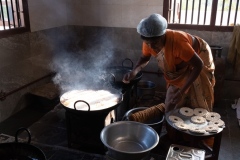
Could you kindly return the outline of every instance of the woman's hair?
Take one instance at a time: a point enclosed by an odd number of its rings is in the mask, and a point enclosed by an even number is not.
[[[150,41],[154,41],[160,38],[161,36],[150,37],[146,37],[142,35],[140,36],[142,40]]]

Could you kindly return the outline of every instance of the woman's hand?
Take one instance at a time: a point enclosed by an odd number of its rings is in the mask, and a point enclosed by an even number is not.
[[[171,94],[174,94],[170,97],[172,97],[169,101],[166,111],[167,112],[171,111],[175,109],[176,109],[176,108],[178,104],[182,99],[183,95],[180,89],[178,89],[174,91],[175,92]]]
[[[134,74],[134,71],[132,71],[127,73],[124,75],[124,76],[122,81],[127,84],[130,83],[131,80],[135,78],[136,74]]]
[[[136,65],[132,71],[128,73],[125,74],[122,81],[125,83],[130,83],[130,81],[134,79],[138,72],[140,72],[142,69],[143,68],[147,65],[151,57],[152,56],[148,56],[142,55],[138,60],[137,64]]]
[[[183,95],[180,89],[178,89],[174,95],[172,100],[171,103],[176,106],[182,99],[183,97]]]

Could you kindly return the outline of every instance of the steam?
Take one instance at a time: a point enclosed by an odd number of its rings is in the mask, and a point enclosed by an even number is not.
[[[96,46],[92,45],[92,47],[86,50],[80,49],[77,51],[62,51],[56,55],[53,60],[52,69],[56,72],[56,76],[53,78],[53,82],[58,85],[62,92],[65,92],[70,90],[95,88],[108,87],[109,83],[106,83],[108,78],[106,69],[111,61],[112,61],[113,55],[112,51],[101,50],[99,46],[108,45],[111,43],[102,38],[104,44],[100,44]]]
[[[53,78],[53,82],[59,87],[62,92],[70,90],[79,89],[83,89],[93,87],[101,87],[109,84],[103,84],[106,80],[106,67],[109,66],[109,62],[112,62],[113,54],[111,50],[107,50],[105,49],[114,46],[112,42],[104,30],[97,28],[92,29],[91,27],[87,29],[81,26],[73,26],[69,25],[68,27],[62,27],[51,30],[48,31],[50,39],[49,38],[49,43],[58,48],[57,49],[56,53],[54,53],[52,61],[53,63],[49,65],[53,71],[56,72],[56,76]],[[42,21],[39,29],[46,27],[45,25],[43,22],[47,21],[50,26],[46,26],[50,28],[52,27],[64,26],[69,19],[74,21],[75,17],[80,18],[72,13],[71,7],[75,7],[74,3],[63,0],[53,1],[43,0],[40,4],[50,13],[47,19],[46,18]],[[54,17],[58,17],[58,22],[55,26],[51,26],[52,22],[56,22],[56,18]],[[28,2],[32,5],[34,5],[34,2]],[[49,8],[48,6],[55,6]],[[104,47],[104,50],[100,49]],[[42,18],[41,16],[38,18]]]

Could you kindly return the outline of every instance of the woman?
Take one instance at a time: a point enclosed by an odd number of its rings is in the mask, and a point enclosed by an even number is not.
[[[165,102],[165,113],[174,109],[186,106],[190,106],[195,108],[199,107],[207,109],[208,111],[212,111],[214,100],[214,92],[213,88],[215,84],[214,71],[215,68],[210,47],[204,40],[196,36],[193,36],[185,32],[167,29],[167,22],[165,18],[158,14],[153,14],[139,22],[137,28],[137,32],[140,34],[143,41],[142,54],[133,70],[125,75],[123,79],[123,83],[127,83],[134,78],[141,69],[147,65],[152,56],[158,60],[158,65],[164,74],[167,85],[167,90]]]

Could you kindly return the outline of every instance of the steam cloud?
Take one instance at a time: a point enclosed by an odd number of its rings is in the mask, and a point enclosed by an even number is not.
[[[109,83],[104,83],[110,78],[105,69],[109,66],[109,64],[112,60],[113,55],[112,51],[106,51],[108,50],[101,51],[100,46],[107,45],[109,46],[111,42],[107,41],[105,38],[100,41],[104,43],[96,46],[92,45],[92,48],[85,50],[81,49],[75,52],[71,51],[62,51],[54,56],[52,68],[56,73],[56,75],[53,79],[54,83],[58,85],[62,92],[77,89],[88,89],[93,87],[96,88],[103,87],[103,85],[109,85]]]

